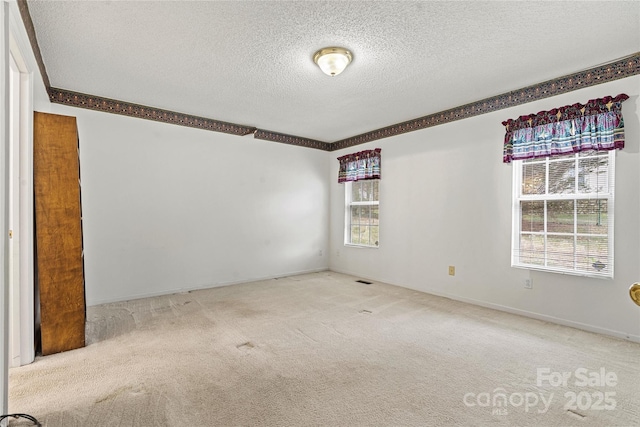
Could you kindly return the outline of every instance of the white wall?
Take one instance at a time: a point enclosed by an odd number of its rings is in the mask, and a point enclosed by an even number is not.
[[[80,144],[86,289],[87,305],[275,277],[328,268],[328,184],[326,176],[328,152],[258,140],[250,136],[242,137],[68,107],[54,104],[47,109],[53,113],[77,116]]]
[[[628,287],[640,278],[640,153],[639,109],[640,75],[516,107],[394,137],[331,153],[329,178],[331,182],[330,269],[405,287],[631,339],[640,340],[640,310],[628,297]],[[626,132],[626,148],[616,154],[615,280],[595,279],[510,268],[512,193],[512,167],[502,163],[503,120],[608,95],[616,95],[623,92],[631,97],[623,103]],[[343,246],[344,212],[344,186],[337,183],[338,155],[376,147],[382,148],[382,169],[380,217],[380,247],[376,249],[360,249]],[[523,280],[529,276],[533,281],[533,289],[524,289]],[[448,276],[448,265],[456,266],[456,276]]]
[[[32,51],[24,58],[33,74],[34,110],[77,117],[80,143],[86,298],[88,305],[276,277],[328,269],[328,205],[329,185],[326,175],[329,153],[317,150],[213,132],[69,107],[50,103]],[[21,39],[28,40],[22,22],[18,20]],[[16,2],[11,2],[12,12],[19,18]]]

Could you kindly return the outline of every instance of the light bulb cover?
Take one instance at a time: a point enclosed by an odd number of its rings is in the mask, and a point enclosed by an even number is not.
[[[332,77],[336,76],[342,72],[349,65],[353,58],[353,57],[350,51],[344,48],[338,47],[329,47],[318,50],[314,55],[313,60],[320,68],[324,73]]]

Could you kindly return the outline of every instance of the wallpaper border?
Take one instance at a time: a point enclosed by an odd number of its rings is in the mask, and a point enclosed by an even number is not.
[[[35,29],[28,9],[27,0],[17,0],[22,19],[51,102],[76,107],[167,123],[242,136],[254,133],[254,138],[275,142],[328,151],[335,151],[390,137],[520,105],[584,88],[640,74],[640,51],[609,63],[502,94],[450,109],[374,130],[330,143],[288,134],[259,129],[254,127],[220,121],[152,107],[51,87],[49,79],[37,40]]]
[[[49,98],[51,102],[65,105],[127,116],[178,125],[243,136],[255,132],[256,128],[216,120],[202,117],[125,102],[51,87],[49,91]]]
[[[40,72],[46,89],[49,90],[50,86],[50,82],[37,40],[35,29],[33,22],[28,9],[27,0],[17,0],[17,3],[26,32]]]
[[[607,64],[540,83],[468,104],[375,130],[334,142],[330,145],[331,151],[334,151],[401,134],[456,121],[487,113],[520,105],[584,88],[640,74],[640,52]]]
[[[254,134],[255,138],[269,141],[287,144],[301,146],[318,149],[325,151],[331,151],[330,147],[331,143],[324,142],[316,140],[280,133],[259,129],[258,128]]]

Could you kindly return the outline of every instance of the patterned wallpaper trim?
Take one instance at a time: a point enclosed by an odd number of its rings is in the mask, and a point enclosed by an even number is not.
[[[22,20],[30,42],[32,50],[34,53],[36,61],[46,89],[49,90],[50,86],[49,78],[44,64],[39,46],[37,42],[34,25],[31,18],[26,0],[17,0],[17,4],[21,15]]]
[[[255,128],[176,112],[100,97],[65,90],[51,87],[49,91],[50,102],[76,107],[150,120],[219,132],[227,133],[242,136],[255,132]]]
[[[33,23],[29,13],[26,0],[17,0],[18,5],[38,66],[51,101],[56,103],[173,124],[238,135],[246,135],[254,132],[254,138],[328,151],[334,151],[397,135],[443,124],[520,105],[580,89],[640,74],[640,52],[610,63],[499,95],[454,108],[371,131],[331,143],[224,122],[212,119],[189,115],[70,91],[51,87],[38,44]]]
[[[331,143],[324,142],[316,140],[304,138],[286,134],[278,133],[270,131],[258,129],[254,135],[255,138],[265,140],[287,144],[295,145],[318,149],[325,151],[330,151]]]
[[[402,134],[471,117],[520,105],[584,88],[640,74],[640,52],[634,54],[611,63],[561,77],[513,91],[447,110],[365,133],[338,141],[331,144],[331,151],[339,150],[388,137]]]

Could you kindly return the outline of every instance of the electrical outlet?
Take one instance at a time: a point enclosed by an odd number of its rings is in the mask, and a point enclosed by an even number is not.
[[[528,278],[527,278],[523,280],[524,288],[531,289],[532,289],[532,279]]]
[[[455,276],[455,266],[449,266],[448,273],[451,276]]]
[[[318,254],[321,258],[323,254],[323,253],[322,249],[321,251],[320,249]]]

